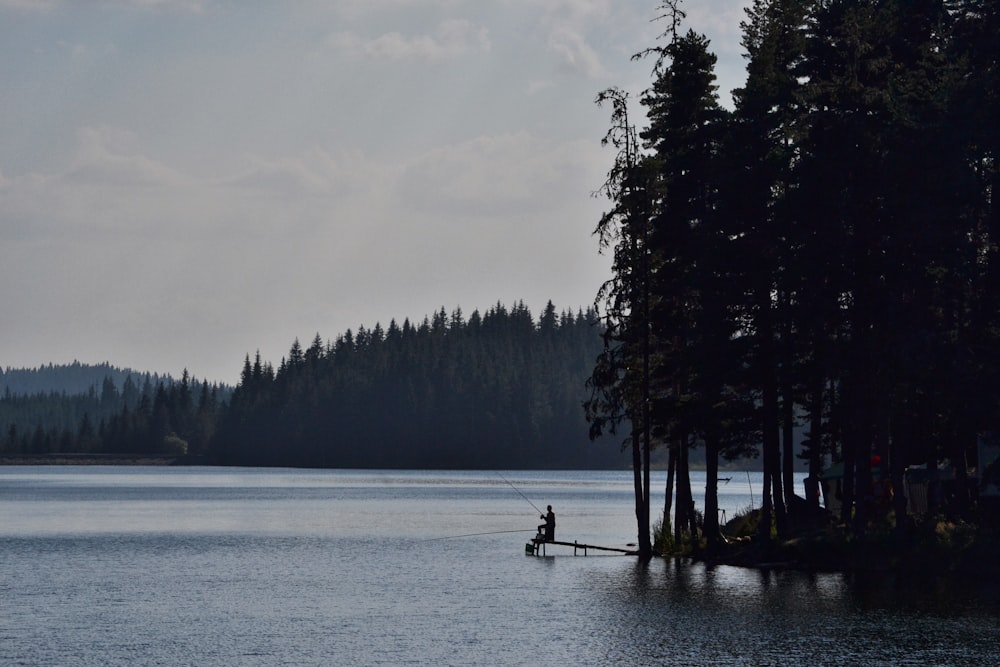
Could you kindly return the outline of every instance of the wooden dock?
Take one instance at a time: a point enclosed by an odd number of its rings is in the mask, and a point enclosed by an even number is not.
[[[574,556],[578,555],[581,550],[583,556],[587,556],[589,550],[620,553],[627,555],[637,555],[637,550],[622,549],[622,548],[583,544],[576,541],[572,542],[558,541],[548,541],[536,537],[524,546],[526,555],[539,556],[546,556],[546,545],[558,545],[572,547]]]

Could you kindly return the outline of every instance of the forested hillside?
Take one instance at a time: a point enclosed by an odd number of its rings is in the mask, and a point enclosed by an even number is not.
[[[0,399],[0,454],[30,456],[49,454],[88,453],[170,454],[177,455],[205,453],[217,419],[231,391],[228,387],[198,382],[185,371],[178,382],[167,376],[119,370],[106,364],[91,366],[75,364],[69,366],[50,366],[38,370],[12,373],[32,379],[27,386],[50,387],[44,391],[15,393],[9,386]],[[108,371],[99,381],[75,392],[68,388],[86,378],[97,377],[101,371]]]
[[[277,369],[260,359],[246,359],[240,383],[212,446],[216,459],[225,464],[393,468],[478,468],[621,467],[625,462],[614,443],[589,443],[581,409],[587,375],[602,345],[593,312],[558,314],[550,302],[537,323],[523,303],[509,309],[498,304],[483,314],[476,311],[466,318],[459,308],[448,315],[444,309],[415,327],[409,321],[348,331],[326,346],[318,335],[305,350],[296,341]]]

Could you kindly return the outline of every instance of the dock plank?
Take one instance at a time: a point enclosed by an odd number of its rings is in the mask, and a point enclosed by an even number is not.
[[[554,540],[552,541],[540,540],[535,538],[531,539],[535,546],[534,553],[537,555],[539,547],[546,545],[558,545],[572,547],[574,548],[574,554],[580,549],[584,550],[584,556],[588,550],[594,550],[619,553],[630,555],[636,555],[638,551],[614,547],[609,547],[597,545],[583,544],[576,542],[570,542]]]

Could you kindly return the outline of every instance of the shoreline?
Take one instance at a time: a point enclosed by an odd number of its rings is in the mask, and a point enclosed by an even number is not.
[[[186,461],[180,457],[164,455],[124,454],[81,454],[64,453],[60,454],[28,455],[0,455],[0,466],[79,465],[129,466],[172,466]]]
[[[662,554],[663,558],[682,557],[710,565],[723,565],[765,571],[796,571],[812,573],[832,573],[856,576],[885,576],[907,580],[934,579],[965,581],[986,578],[994,582],[1000,574],[1000,533],[976,524],[964,524],[936,518],[911,526],[902,534],[875,529],[860,539],[852,539],[834,525],[820,530],[804,531],[786,540],[775,539],[762,545],[754,536],[728,536],[728,541],[715,553],[706,552],[703,545],[684,554]]]

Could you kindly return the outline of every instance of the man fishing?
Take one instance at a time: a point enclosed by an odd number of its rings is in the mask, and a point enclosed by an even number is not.
[[[554,541],[555,527],[555,516],[551,505],[547,505],[547,514],[539,516],[546,522],[538,526],[538,531],[540,535],[544,531],[544,538],[546,542],[550,542]]]

